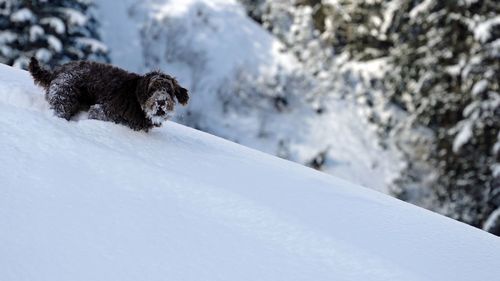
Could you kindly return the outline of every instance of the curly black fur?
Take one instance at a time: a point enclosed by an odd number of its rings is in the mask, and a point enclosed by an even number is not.
[[[176,79],[159,71],[153,71],[143,75],[128,72],[122,69],[107,64],[85,61],[71,62],[57,67],[52,71],[43,69],[35,58],[32,58],[29,66],[29,70],[36,84],[42,86],[46,92],[45,98],[58,116],[68,120],[82,109],[89,109],[89,118],[107,120],[126,125],[135,130],[148,130],[155,126],[160,126],[162,121],[166,120],[174,108],[175,100],[182,105],[186,105],[189,99],[188,91],[179,85]]]

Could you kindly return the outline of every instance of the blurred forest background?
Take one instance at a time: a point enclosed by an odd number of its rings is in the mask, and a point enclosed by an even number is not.
[[[122,48],[140,48],[140,65],[134,71],[167,65],[191,86],[195,104],[189,107],[178,121],[185,124],[336,175],[344,173],[335,157],[342,154],[335,151],[335,144],[350,131],[338,129],[338,123],[348,126],[358,115],[328,115],[343,108],[333,106],[341,100],[362,117],[366,130],[371,130],[376,149],[357,150],[355,142],[364,132],[346,138],[346,147],[352,142],[353,154],[364,162],[364,154],[374,154],[368,168],[357,168],[352,179],[368,186],[376,174],[383,178],[384,191],[404,200],[500,235],[500,4],[494,0],[294,0],[186,1],[189,11],[183,17],[173,16],[164,8],[156,8],[162,3],[181,5],[181,1],[127,1],[126,14],[137,26],[137,40]],[[115,1],[67,0],[0,0],[0,63],[26,68],[30,57],[35,56],[50,67],[72,60],[88,59],[118,64],[130,68],[137,56],[123,55],[128,61],[120,61],[120,49],[111,32],[133,33],[123,19],[108,13]],[[242,57],[254,58],[249,52],[236,53],[226,45],[279,40],[278,55],[264,56],[263,61],[280,60],[272,71],[246,71],[250,66],[238,60]],[[214,73],[209,83],[206,73],[207,64],[223,68],[233,52],[238,59],[224,79]],[[217,45],[211,41],[196,41],[200,32],[211,34],[225,44]],[[385,153],[396,155],[397,161],[384,161]],[[257,26],[268,34],[245,32]],[[396,167],[387,169],[389,175],[379,175],[383,165]],[[205,111],[207,102],[217,109]],[[223,21],[231,21],[229,30]],[[124,29],[108,31],[118,26]]]

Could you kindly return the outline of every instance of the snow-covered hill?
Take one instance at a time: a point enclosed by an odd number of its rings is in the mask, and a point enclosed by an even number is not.
[[[99,16],[103,29],[102,39],[110,47],[112,63],[133,71],[142,72],[157,67],[175,75],[192,92],[192,98],[186,111],[181,112],[176,121],[247,146],[306,165],[318,157],[325,172],[374,189],[385,191],[387,183],[400,167],[394,154],[379,147],[377,137],[360,113],[358,104],[339,98],[346,89],[332,89],[331,93],[315,93],[318,81],[308,81],[313,78],[301,75],[302,67],[291,53],[285,52],[282,43],[249,18],[237,0],[149,0],[143,1],[129,0],[119,1],[97,0]],[[316,112],[318,106],[322,109],[322,115]]]
[[[209,280],[439,280],[496,280],[500,274],[500,239],[474,228],[386,196],[281,159],[276,158],[171,122],[149,133],[135,132],[123,126],[93,120],[67,121],[54,117],[47,107],[40,89],[36,88],[26,72],[0,65],[0,280],[17,281],[46,281]]]

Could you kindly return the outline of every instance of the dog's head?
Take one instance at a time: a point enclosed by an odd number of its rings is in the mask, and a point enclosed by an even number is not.
[[[155,71],[148,73],[142,77],[138,87],[137,96],[139,102],[143,110],[149,119],[155,124],[159,124],[171,117],[174,110],[174,106],[176,102],[186,106],[189,99],[188,91],[179,85],[175,78],[158,71]]]

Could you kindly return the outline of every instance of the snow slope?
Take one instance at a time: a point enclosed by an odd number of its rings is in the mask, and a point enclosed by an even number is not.
[[[327,152],[323,171],[374,189],[385,191],[387,183],[400,167],[396,155],[379,147],[376,134],[369,128],[356,103],[339,98],[341,90],[330,93],[316,94],[320,96],[328,95],[323,102],[326,108],[320,116],[304,101],[314,94],[312,89],[296,89],[293,83],[301,84],[297,81],[280,84],[280,80],[288,79],[302,67],[292,54],[283,51],[283,44],[249,18],[237,0],[129,0],[119,1],[97,0],[99,16],[103,32],[102,40],[110,47],[112,63],[133,71],[145,72],[153,68],[159,68],[176,76],[191,92],[192,97],[186,111],[181,111],[175,121],[262,151],[304,164],[309,162],[321,152]],[[292,106],[283,112],[278,112],[263,100],[262,92],[267,90],[272,95],[281,90]],[[251,104],[246,108],[238,104],[231,110],[224,109],[228,100],[236,103]],[[250,96],[250,102],[238,99],[237,93]]]
[[[123,126],[92,120],[66,121],[53,116],[43,99],[42,91],[34,86],[26,72],[0,65],[0,280],[16,281],[183,280],[425,280],[496,280],[500,273],[500,239],[482,231],[370,190],[349,183],[284,160],[270,156],[172,122],[149,133],[135,132]]]

